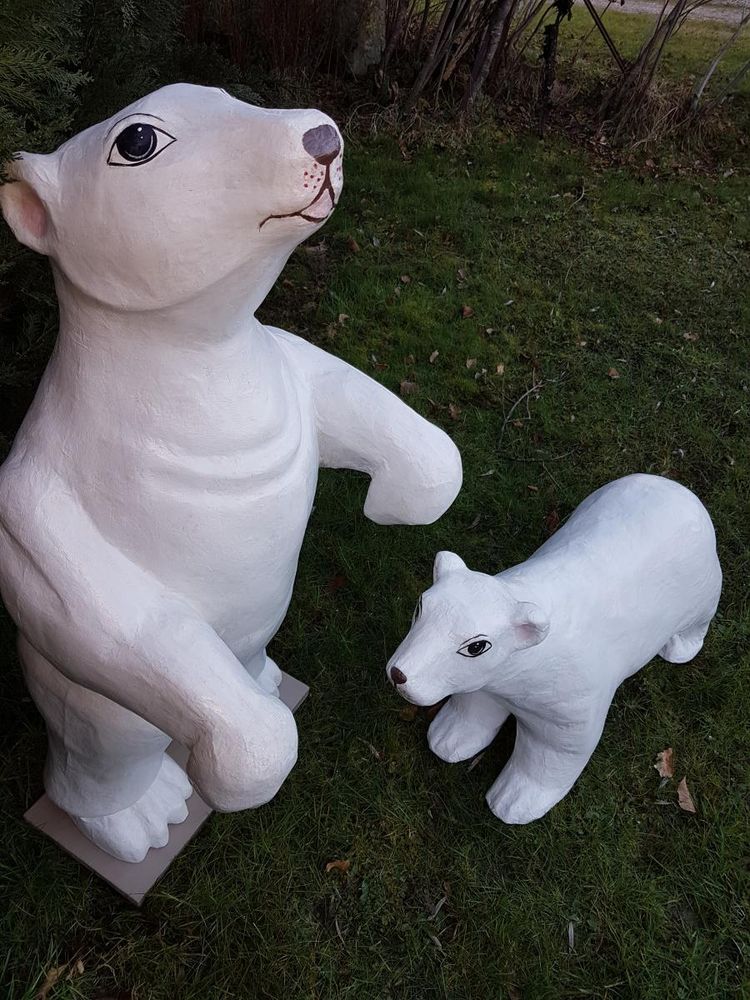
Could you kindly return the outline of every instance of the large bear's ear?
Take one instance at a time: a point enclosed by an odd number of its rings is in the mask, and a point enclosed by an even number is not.
[[[536,605],[530,602],[517,602],[513,614],[511,623],[516,649],[522,649],[531,647],[540,643],[545,639],[549,631],[550,623],[546,614]]]
[[[3,216],[19,242],[42,254],[49,253],[51,230],[51,222],[48,205],[50,192],[56,184],[55,177],[56,172],[53,157],[44,155],[21,153],[18,159],[11,161],[6,172],[10,179],[0,185],[0,207]]]
[[[466,565],[458,555],[449,551],[442,551],[436,554],[433,569],[433,582],[437,582],[440,577],[450,572],[467,569]]]

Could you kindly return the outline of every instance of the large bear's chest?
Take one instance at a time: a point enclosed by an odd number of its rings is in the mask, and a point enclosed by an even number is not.
[[[168,406],[148,415],[114,412],[77,468],[78,491],[103,536],[168,587],[188,599],[241,659],[245,659],[272,637],[282,619],[291,595],[299,552],[314,499],[319,461],[313,404],[305,387],[282,362],[267,371],[261,384],[249,384],[234,376],[212,386],[212,393],[196,384],[175,409]]]

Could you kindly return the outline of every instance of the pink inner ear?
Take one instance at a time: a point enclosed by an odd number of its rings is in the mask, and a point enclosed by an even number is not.
[[[539,633],[538,629],[532,622],[524,622],[515,624],[516,634],[521,641],[528,642],[535,640]]]
[[[46,210],[43,203],[36,193],[26,184],[21,182],[24,188],[21,206],[21,215],[23,224],[30,234],[38,238],[44,237],[47,231],[48,219]]]

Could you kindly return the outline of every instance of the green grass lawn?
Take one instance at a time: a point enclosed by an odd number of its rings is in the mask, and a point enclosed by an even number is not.
[[[45,740],[42,723],[23,688],[8,621],[3,619],[2,728],[0,735],[0,927],[2,1000],[32,1000],[48,969],[80,959],[84,969],[51,988],[49,1000],[247,1000],[254,997],[321,1000],[469,1000],[721,1000],[748,995],[748,717],[750,713],[749,513],[750,509],[750,299],[748,295],[750,185],[746,177],[653,179],[596,169],[562,145],[487,134],[462,155],[426,149],[407,161],[386,138],[349,146],[347,184],[340,210],[312,246],[298,250],[261,316],[298,331],[398,391],[403,380],[417,385],[408,402],[448,430],[464,454],[465,486],[450,512],[431,528],[378,527],[361,515],[367,481],[351,473],[323,473],[289,614],[271,650],[278,663],[312,687],[298,718],[301,758],[274,803],[255,812],[213,817],[137,912],[22,822],[22,812],[40,793]],[[571,794],[545,818],[527,827],[506,827],[490,815],[483,797],[513,745],[507,729],[476,766],[442,764],[426,748],[427,713],[412,715],[385,682],[384,663],[407,629],[417,596],[429,583],[434,552],[451,547],[475,568],[495,572],[527,557],[590,491],[609,480],[635,470],[668,475],[695,489],[714,516],[726,579],[719,615],[697,660],[680,667],[656,661],[619,690],[594,759]],[[672,746],[677,777],[662,788],[653,764],[658,751]],[[696,816],[678,809],[675,783],[685,775],[698,807]],[[324,871],[333,859],[351,862],[347,873]]]

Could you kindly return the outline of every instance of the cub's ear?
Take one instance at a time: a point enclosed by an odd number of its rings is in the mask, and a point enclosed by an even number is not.
[[[49,196],[56,185],[56,172],[52,156],[22,153],[17,160],[11,162],[6,172],[10,179],[0,185],[0,207],[3,216],[19,242],[42,254],[48,254],[52,226],[48,206]]]
[[[433,582],[437,582],[442,576],[450,572],[467,569],[466,565],[458,555],[449,551],[442,551],[436,554],[433,569]]]
[[[550,626],[549,620],[543,611],[535,604],[528,602],[517,602],[511,622],[516,649],[524,649],[541,643],[547,636]]]

